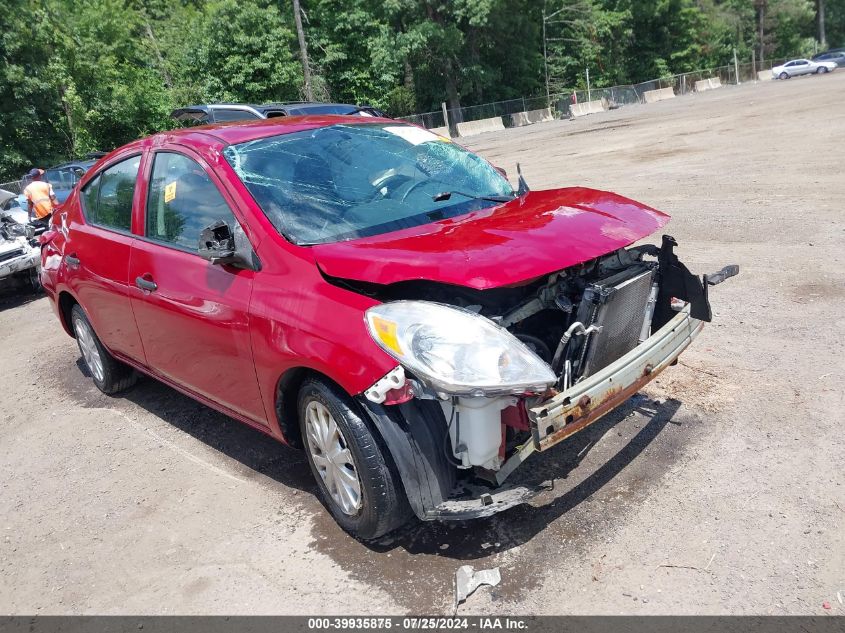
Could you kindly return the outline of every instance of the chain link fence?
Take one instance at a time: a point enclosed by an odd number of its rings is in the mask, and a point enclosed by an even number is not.
[[[456,123],[499,117],[503,117],[504,126],[511,127],[511,115],[550,108],[554,118],[569,118],[571,104],[602,100],[606,108],[611,109],[644,102],[644,92],[671,87],[676,95],[685,95],[695,91],[696,82],[709,79],[719,79],[722,85],[744,83],[758,80],[758,71],[770,72],[772,67],[781,64],[788,60],[777,59],[761,63],[732,64],[659,78],[635,84],[596,88],[585,90],[575,89],[538,97],[526,97],[446,110],[451,135],[456,136]],[[429,129],[446,127],[443,109],[435,111],[416,114],[397,118],[417,124]]]
[[[0,189],[13,193],[17,195],[21,194],[25,185],[22,180],[17,180],[4,183],[0,183]]]
[[[25,186],[23,180],[13,180],[10,182],[0,182],[0,188],[15,194],[19,195],[23,193],[23,189]]]

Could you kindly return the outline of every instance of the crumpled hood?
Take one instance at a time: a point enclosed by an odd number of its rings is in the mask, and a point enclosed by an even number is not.
[[[500,205],[411,228],[371,237],[311,247],[318,264],[325,273],[334,277],[383,284],[412,280],[428,280],[480,289],[518,284],[589,260],[626,246],[654,232],[668,222],[669,215],[613,193],[585,188],[566,188],[546,191],[532,191],[518,199]]]

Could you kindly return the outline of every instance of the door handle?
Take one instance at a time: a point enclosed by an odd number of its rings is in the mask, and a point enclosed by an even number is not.
[[[65,260],[68,265],[72,267],[78,267],[80,264],[80,259],[74,254],[70,254],[65,256]]]
[[[138,288],[151,292],[157,290],[157,285],[151,278],[148,273],[145,275],[136,277],[135,283]]]

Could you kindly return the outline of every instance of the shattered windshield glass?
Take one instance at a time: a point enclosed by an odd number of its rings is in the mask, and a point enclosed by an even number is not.
[[[376,124],[341,124],[266,138],[230,146],[224,150],[225,157],[277,230],[294,243],[304,245],[341,241],[381,234],[454,216],[501,203],[481,198],[493,196],[511,198],[514,194],[507,180],[486,161],[444,138],[414,126],[380,123]]]

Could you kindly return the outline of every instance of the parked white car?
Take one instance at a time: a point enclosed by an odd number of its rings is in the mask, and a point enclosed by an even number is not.
[[[837,63],[830,61],[813,61],[806,59],[797,59],[789,61],[782,65],[772,68],[772,77],[778,79],[787,79],[795,76],[807,74],[821,74],[833,71],[837,68]]]
[[[40,248],[34,233],[34,228],[29,222],[28,212],[17,204],[6,204],[15,201],[15,194],[0,189],[0,206],[7,208],[0,209],[0,288],[10,287],[14,288],[27,287],[35,292],[41,288],[39,276],[40,270]]]

